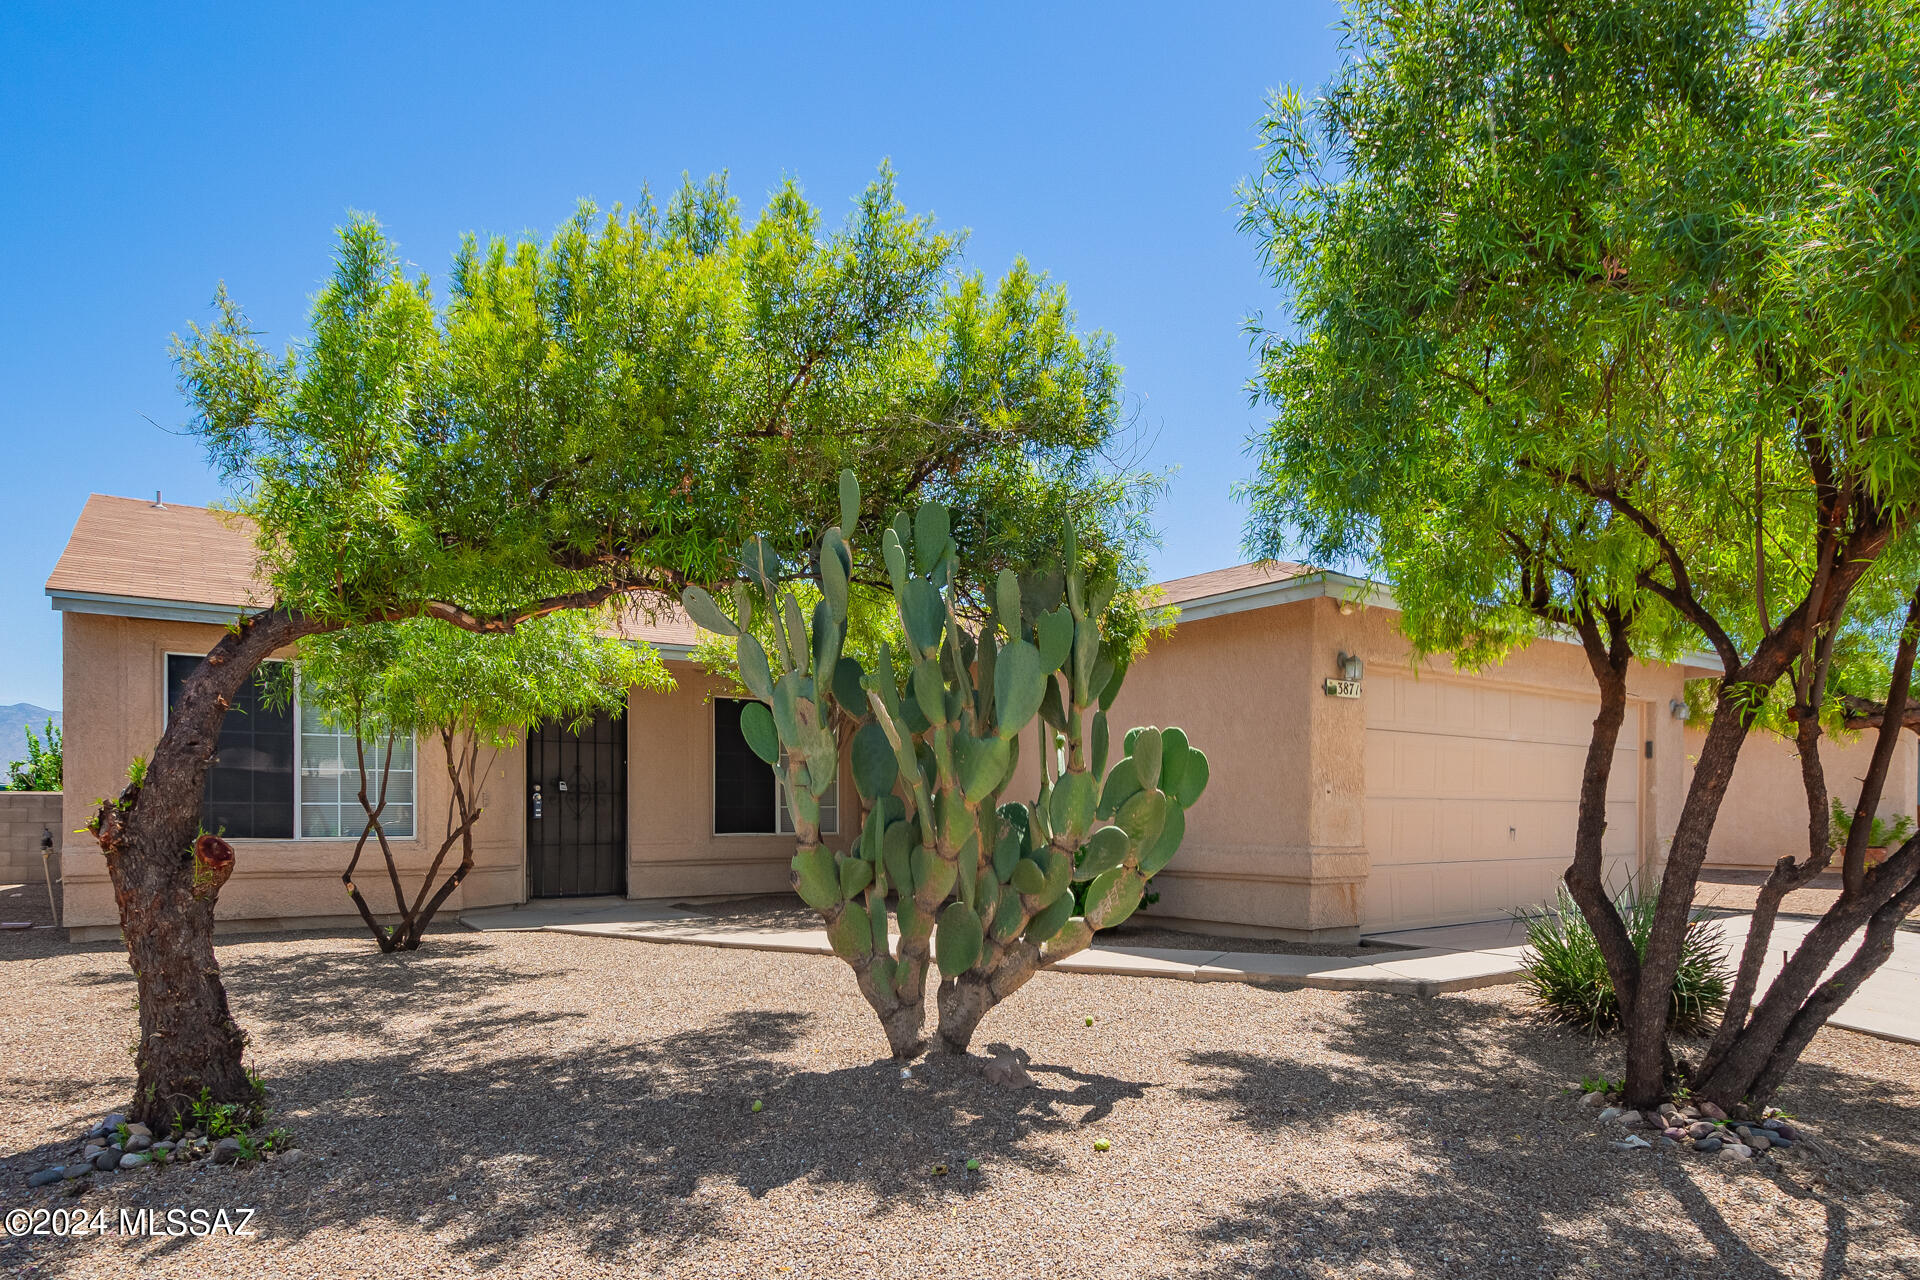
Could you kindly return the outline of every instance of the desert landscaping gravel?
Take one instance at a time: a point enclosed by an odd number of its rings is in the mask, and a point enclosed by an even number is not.
[[[256,935],[223,941],[219,958],[276,1115],[311,1156],[294,1167],[197,1165],[107,1174],[30,1190],[28,1174],[66,1159],[87,1127],[128,1100],[133,984],[120,950],[39,930],[0,937],[0,1207],[257,1209],[254,1238],[0,1239],[0,1274],[27,1276],[550,1276],[773,1277],[1920,1276],[1920,1049],[1837,1030],[1821,1033],[1782,1103],[1822,1148],[1737,1166],[1681,1153],[1609,1150],[1609,1127],[1568,1091],[1585,1073],[1618,1069],[1616,1051],[1533,1021],[1511,986],[1438,999],[1045,973],[987,1019],[978,1048],[1000,1041],[1028,1052],[1037,1088],[1001,1088],[965,1062],[923,1062],[903,1081],[844,966],[831,959],[536,933],[439,933],[417,954],[383,958],[353,934]]]

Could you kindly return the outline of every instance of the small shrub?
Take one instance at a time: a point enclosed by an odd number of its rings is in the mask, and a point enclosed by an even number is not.
[[[1872,817],[1868,847],[1872,849],[1886,849],[1903,845],[1915,830],[1914,818],[1900,813],[1889,820],[1878,816]],[[1836,796],[1831,802],[1830,843],[1836,851],[1843,850],[1848,841],[1854,816],[1853,811]]]
[[[24,726],[27,757],[24,761],[13,761],[8,766],[8,778],[2,790],[47,792],[63,790],[63,754],[62,731],[48,719],[42,736],[37,736],[31,723]]]
[[[1612,1033],[1620,1028],[1620,1005],[1593,930],[1565,887],[1560,888],[1554,909],[1521,915],[1532,951],[1523,963],[1522,983],[1540,1004],[1545,1016],[1596,1035]],[[1691,918],[1674,987],[1669,1027],[1677,1035],[1698,1035],[1712,1028],[1725,1005],[1730,978],[1725,947],[1707,921],[1696,911]],[[1631,885],[1614,899],[1637,953],[1644,957],[1658,895],[1636,896]]]

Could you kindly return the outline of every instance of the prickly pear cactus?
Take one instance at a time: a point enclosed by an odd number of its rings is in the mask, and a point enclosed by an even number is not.
[[[964,612],[955,587],[955,549],[946,508],[929,503],[882,530],[879,543],[906,646],[898,653],[883,644],[871,672],[844,653],[859,491],[850,471],[841,477],[841,522],[819,537],[816,572],[820,597],[807,618],[763,541],[742,549],[742,580],[731,585],[732,615],[701,588],[687,588],[682,601],[698,626],[736,639],[740,679],[759,701],[742,712],[742,734],[786,785],[799,846],[791,864],[794,888],[822,917],[835,952],[854,969],[861,991],[881,1019],[895,1057],[912,1058],[923,1049],[928,969],[939,969],[937,1048],[963,1053],[981,1017],[1044,966],[1087,947],[1096,930],[1120,924],[1139,907],[1148,880],[1174,856],[1185,832],[1185,813],[1207,786],[1207,760],[1178,729],[1133,729],[1112,764],[1107,713],[1125,675],[1125,657],[1107,646],[1100,627],[1115,585],[1085,579],[1071,526],[1065,530],[1063,567],[1028,575],[1002,571],[985,612]],[[844,741],[863,816],[854,850],[839,855],[819,842],[819,804],[835,777]],[[1030,804],[1003,800],[1030,726],[1040,759],[1040,794]],[[772,653],[753,634],[753,619],[764,619],[773,637]]]

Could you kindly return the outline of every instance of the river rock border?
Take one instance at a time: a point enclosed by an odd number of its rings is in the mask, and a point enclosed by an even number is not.
[[[1713,1103],[1662,1103],[1657,1110],[1645,1113],[1617,1105],[1615,1097],[1598,1089],[1582,1096],[1582,1105],[1598,1111],[1597,1119],[1602,1126],[1626,1131],[1608,1143],[1613,1150],[1628,1152],[1647,1149],[1686,1151],[1736,1164],[1787,1154],[1809,1142],[1799,1127],[1771,1107],[1756,1119],[1734,1119]]]
[[[272,1160],[277,1167],[295,1166],[307,1157],[298,1147],[279,1152],[231,1135],[214,1140],[197,1128],[189,1128],[179,1136],[156,1139],[151,1129],[143,1123],[129,1123],[124,1113],[112,1113],[89,1129],[75,1159],[65,1164],[45,1167],[28,1176],[28,1187],[42,1187],[99,1174],[129,1172],[148,1167],[207,1160],[216,1165],[233,1165],[247,1159],[250,1146],[255,1154],[251,1158]]]

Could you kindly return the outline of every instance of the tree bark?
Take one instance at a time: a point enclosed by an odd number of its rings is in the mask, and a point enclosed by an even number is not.
[[[1600,690],[1600,705],[1593,724],[1581,785],[1573,859],[1564,876],[1568,890],[1592,929],[1623,1011],[1630,1006],[1638,989],[1640,961],[1625,924],[1605,884],[1603,856],[1607,798],[1613,759],[1627,708],[1626,669],[1632,657],[1618,633],[1611,647],[1603,645],[1596,627],[1589,622],[1580,628],[1584,646]]]
[[[232,868],[230,851],[223,871],[195,854],[205,783],[226,713],[241,689],[270,654],[328,626],[275,606],[241,622],[223,637],[185,682],[152,758],[117,798],[104,802],[90,825],[104,852],[137,985],[141,1029],[130,1118],[160,1131],[173,1129],[203,1094],[212,1102],[254,1104],[259,1093],[241,1065],[246,1038],[231,1014],[213,948],[214,911],[219,889]]]
[[[1670,848],[1652,926],[1640,966],[1639,985],[1632,1003],[1622,1002],[1626,1039],[1626,1106],[1638,1108],[1655,1106],[1666,1097],[1671,1061],[1668,1038],[1672,990],[1681,959],[1695,890],[1710,834],[1748,732],[1743,709],[1723,692],[1700,753]]]

